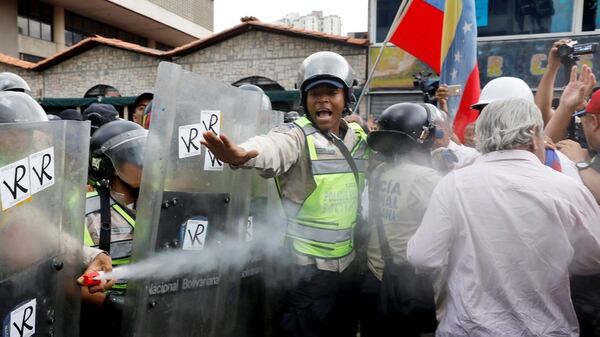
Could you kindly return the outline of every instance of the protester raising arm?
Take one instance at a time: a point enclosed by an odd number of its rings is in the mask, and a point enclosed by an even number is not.
[[[570,79],[561,96],[559,106],[550,120],[546,125],[544,132],[548,136],[555,142],[559,142],[565,138],[567,129],[573,112],[579,109],[583,108],[586,99],[591,93],[596,82],[596,79],[591,69],[585,64],[579,77],[577,75],[577,67],[573,66],[571,70]]]
[[[561,39],[554,42],[553,45],[548,54],[547,61],[547,66],[538,86],[538,89],[535,95],[535,103],[541,111],[544,122],[546,126],[551,119],[554,112],[551,105],[552,105],[553,94],[556,76],[560,68],[560,58],[557,53],[557,51],[560,46],[570,42],[570,39]]]
[[[438,105],[439,109],[443,111],[447,114],[448,114],[448,88],[446,84],[441,84],[438,88],[435,93],[435,97],[438,103]]]

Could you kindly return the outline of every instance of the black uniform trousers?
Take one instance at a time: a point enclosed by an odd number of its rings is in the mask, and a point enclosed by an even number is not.
[[[317,269],[315,265],[303,266],[294,266],[291,271],[291,280],[283,298],[282,311],[280,322],[280,336],[293,337],[356,337],[358,315],[357,308],[358,296],[354,286],[355,271],[352,263],[348,268],[341,273],[321,270]]]

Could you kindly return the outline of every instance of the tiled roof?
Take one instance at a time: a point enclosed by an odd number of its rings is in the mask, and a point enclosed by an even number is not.
[[[18,67],[25,69],[30,69],[32,68],[37,64],[26,61],[21,60],[4,54],[0,53],[0,63],[2,63]]]
[[[33,63],[21,60],[2,54],[0,54],[0,62],[23,68],[41,71],[99,45],[106,45],[147,55],[168,59],[171,57],[184,55],[246,32],[253,29],[282,34],[307,38],[324,39],[331,42],[364,47],[368,46],[368,39],[360,39],[342,36],[328,34],[321,32],[311,31],[283,25],[263,23],[259,21],[247,21],[226,30],[212,35],[206,38],[194,41],[167,52],[145,47],[135,44],[116,39],[103,37],[97,35],[89,37],[70,47],[56,54],[37,63]]]
[[[265,23],[258,21],[247,21],[223,31],[212,35],[206,38],[194,41],[167,52],[166,55],[171,56],[181,56],[222,41],[250,30],[255,29],[276,33],[308,38],[325,39],[335,43],[347,44],[362,47],[366,47],[369,43],[369,39],[360,39],[344,36],[328,34],[321,32],[306,30],[284,25]]]
[[[141,46],[136,44],[123,41],[118,39],[108,38],[96,35],[87,38],[68,48],[63,51],[41,61],[37,63],[34,69],[37,70],[44,70],[71,57],[81,53],[99,45],[106,45],[121,49],[128,50],[151,56],[163,57],[166,52]]]

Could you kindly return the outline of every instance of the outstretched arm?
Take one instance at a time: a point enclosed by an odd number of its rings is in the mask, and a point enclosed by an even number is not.
[[[225,134],[217,135],[211,131],[203,132],[204,139],[200,142],[209,149],[214,154],[216,158],[223,162],[233,165],[241,165],[258,155],[258,151],[254,150],[246,150],[233,143]]]

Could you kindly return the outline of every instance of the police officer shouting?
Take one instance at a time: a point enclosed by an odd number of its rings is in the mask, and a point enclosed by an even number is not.
[[[231,142],[226,136],[205,132],[203,144],[220,160],[235,167],[256,168],[264,178],[275,177],[287,217],[286,242],[293,262],[291,287],[286,292],[280,327],[284,335],[295,336],[354,336],[356,331],[356,311],[353,305],[352,283],[353,279],[351,264],[355,257],[353,232],[357,217],[359,196],[364,183],[364,173],[369,153],[366,143],[366,134],[358,124],[345,122],[341,117],[349,111],[353,99],[352,90],[355,80],[352,68],[342,56],[332,52],[318,52],[307,57],[301,65],[297,84],[301,94],[301,99],[306,115],[293,122],[280,125],[266,135],[254,137],[239,146]]]

